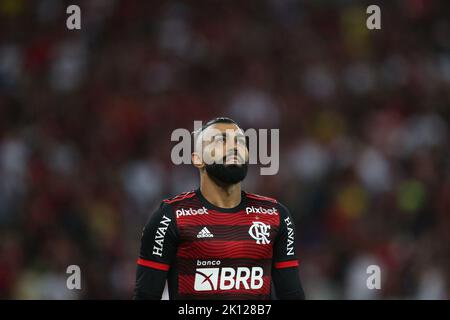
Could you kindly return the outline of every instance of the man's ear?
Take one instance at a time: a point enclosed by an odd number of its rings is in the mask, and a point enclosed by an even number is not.
[[[204,167],[205,165],[202,160],[201,156],[196,152],[193,152],[191,155],[191,159],[192,163],[196,168],[200,169]]]

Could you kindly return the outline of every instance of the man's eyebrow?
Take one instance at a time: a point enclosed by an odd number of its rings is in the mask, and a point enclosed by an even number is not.
[[[213,135],[207,136],[209,135],[205,135],[203,138],[203,140],[208,141],[210,141],[216,138],[217,137],[221,137],[226,138],[226,133],[224,132],[220,132],[222,133],[217,133]]]
[[[224,132],[220,132],[222,133],[219,133],[213,136],[214,137],[221,136],[225,138],[226,138],[227,134]]]
[[[241,130],[239,129],[228,129],[224,132],[222,133],[227,134],[231,133],[235,135],[233,136],[239,137],[237,138],[246,136],[241,132]]]
[[[209,136],[209,139],[214,139],[216,137],[222,137],[226,139],[231,135],[227,132],[219,132],[221,133],[217,133],[211,136]],[[246,139],[246,136],[240,132],[235,135],[235,137],[238,139]]]

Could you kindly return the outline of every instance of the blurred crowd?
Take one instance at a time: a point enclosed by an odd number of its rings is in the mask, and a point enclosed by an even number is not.
[[[297,226],[301,276],[308,299],[450,299],[450,2],[433,0],[402,0],[381,2],[381,30],[366,29],[366,1],[251,0],[247,1],[194,0],[186,1],[89,0],[81,1],[39,0],[0,0],[0,298],[43,299],[131,298],[134,285],[135,267],[142,226],[162,199],[198,187],[198,173],[190,165],[172,165],[170,132],[177,128],[193,129],[193,121],[228,115],[246,128],[280,128],[280,170],[276,176],[259,176],[259,166],[252,165],[244,187],[247,191],[275,197],[289,207]],[[81,9],[81,30],[66,29],[66,6],[77,2]],[[67,266],[80,265],[82,290],[66,289]],[[381,290],[367,290],[368,265],[379,265],[381,272]]]

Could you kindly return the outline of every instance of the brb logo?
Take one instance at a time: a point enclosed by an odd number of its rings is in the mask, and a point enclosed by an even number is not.
[[[224,267],[222,268],[197,268],[196,270],[194,288],[195,291],[207,291],[239,289],[252,290],[256,290],[262,288],[263,284],[263,269],[260,267],[254,267],[250,268],[246,267],[238,267],[237,269],[229,267]]]
[[[254,239],[255,239],[257,244],[269,244],[270,242],[269,238],[270,234],[269,232],[270,230],[270,225],[267,225],[262,222],[258,221],[254,221],[252,225],[249,230],[249,235]]]

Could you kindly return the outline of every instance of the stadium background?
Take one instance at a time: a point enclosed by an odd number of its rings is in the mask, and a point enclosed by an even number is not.
[[[131,298],[134,283],[135,265],[142,225],[161,199],[197,187],[197,173],[190,165],[176,166],[170,162],[170,133],[177,128],[193,129],[193,120],[206,120],[221,115],[231,116],[245,128],[280,128],[281,167],[277,176],[260,176],[254,165],[245,184],[249,191],[279,198],[293,213],[298,229],[302,279],[308,299],[450,299],[450,185],[449,133],[450,91],[450,2],[425,0],[371,2],[343,0],[335,1],[256,0],[246,1],[153,1],[97,0],[72,2],[55,0],[0,0],[0,298],[30,299]],[[82,11],[82,31],[67,31],[65,7],[76,2]],[[382,30],[367,31],[365,10],[368,4],[379,4],[382,11]],[[82,267],[82,290],[67,291],[65,268],[73,263]],[[382,290],[366,290],[366,266],[377,263],[382,269]]]

